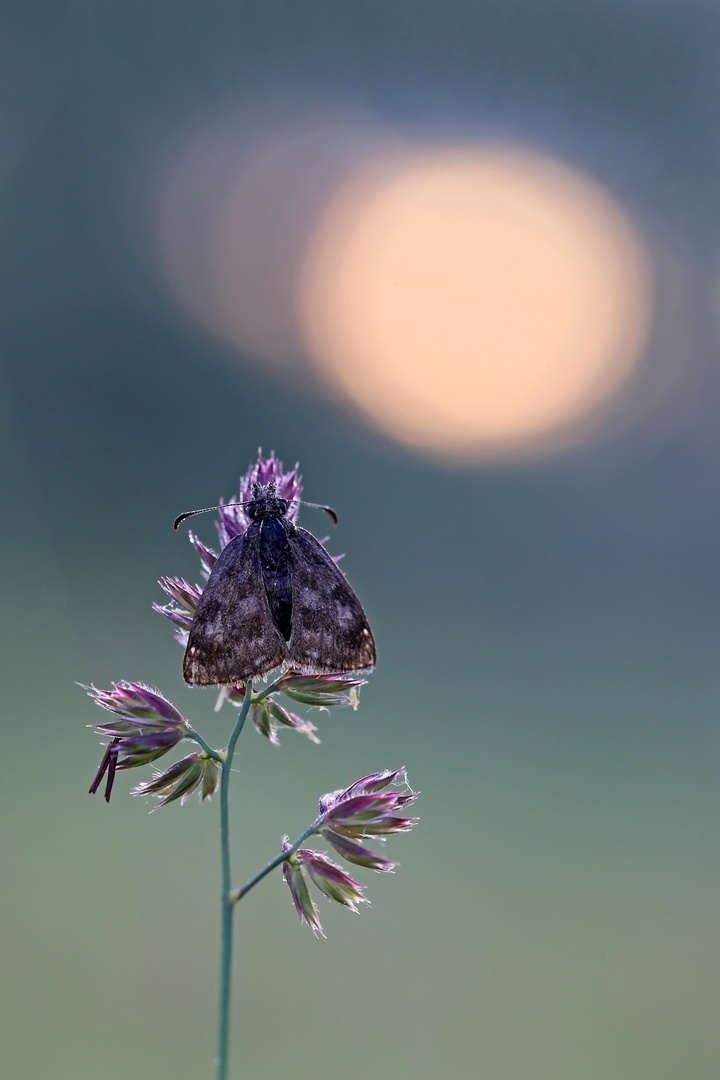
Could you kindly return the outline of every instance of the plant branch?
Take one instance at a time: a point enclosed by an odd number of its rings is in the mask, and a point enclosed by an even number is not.
[[[230,892],[230,901],[233,905],[240,900],[261,880],[274,869],[280,865],[300,847],[303,842],[318,831],[319,818],[311,826],[306,829],[290,848],[282,852],[272,860],[250,880],[241,887]]]
[[[258,703],[268,697],[273,693],[278,691],[279,680],[276,680],[265,688],[255,696],[254,703]]]
[[[214,749],[207,743],[201,735],[188,725],[187,730],[186,738],[193,740],[200,745],[208,757],[222,764],[225,759],[225,755],[221,752]]]

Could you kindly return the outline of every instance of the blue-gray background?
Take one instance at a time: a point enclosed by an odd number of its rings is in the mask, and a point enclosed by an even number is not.
[[[720,23],[713,3],[512,0],[183,2],[90,0],[69,4],[7,2],[0,16],[0,255],[3,698],[0,1071],[11,1080],[210,1076],[214,1036],[217,921],[217,805],[173,807],[150,817],[122,775],[110,807],[86,794],[99,754],[92,706],[74,684],[133,677],[159,686],[220,744],[230,716],[212,714],[213,695],[183,690],[172,633],[149,609],[160,573],[195,573],[194,555],[170,524],[178,511],[228,495],[260,445],[303,467],[306,497],[336,505],[342,522],[333,540],[375,626],[381,660],[358,710],[320,716],[322,747],[288,735],[276,751],[249,732],[242,741],[232,808],[237,878],[255,869],[313,816],[315,797],[377,768],[405,764],[421,794],[421,827],[391,844],[402,865],[395,877],[365,876],[374,906],[356,917],[322,908],[329,941],[317,942],[297,923],[279,879],[265,881],[238,915],[232,1076],[528,1080],[715,1080],[719,1051],[718,743],[720,624],[719,342],[714,298],[720,257]],[[554,460],[494,469],[434,467],[376,436],[301,385],[286,386],[194,327],[169,298],[146,230],[155,148],[195,116],[289,86],[368,108],[391,123],[465,123],[470,116],[562,155],[598,178],[667,237],[675,259],[677,312],[664,312],[679,378],[660,419]]]

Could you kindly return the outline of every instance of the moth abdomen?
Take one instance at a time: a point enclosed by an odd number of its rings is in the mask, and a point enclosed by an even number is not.
[[[288,523],[276,518],[267,518],[261,522],[259,555],[263,582],[273,622],[285,641],[289,640],[292,630],[292,577],[289,540],[287,533]]]

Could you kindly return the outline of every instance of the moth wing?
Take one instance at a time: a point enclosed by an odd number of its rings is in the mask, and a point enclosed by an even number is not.
[[[292,634],[287,644],[289,664],[300,670],[315,673],[347,672],[365,670],[375,666],[376,650],[372,633],[360,602],[344,575],[318,540],[304,529],[298,528],[289,536],[292,580]]]
[[[203,590],[190,631],[183,663],[183,677],[189,685],[235,685],[266,674],[281,665],[286,658],[286,647],[273,622],[263,582],[259,556],[259,529],[252,525],[245,533],[232,539],[222,551]]]

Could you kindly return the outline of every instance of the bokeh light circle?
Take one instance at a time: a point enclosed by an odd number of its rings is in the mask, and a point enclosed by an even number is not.
[[[544,155],[518,148],[486,146],[416,152],[367,165],[355,171],[335,193],[309,245],[298,289],[298,317],[308,352],[338,394],[384,432],[430,454],[472,459],[528,455],[576,442],[595,414],[622,388],[643,350],[650,319],[652,286],[649,262],[637,233],[615,201],[596,182]]]

